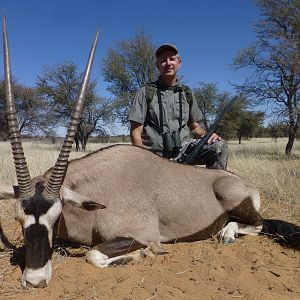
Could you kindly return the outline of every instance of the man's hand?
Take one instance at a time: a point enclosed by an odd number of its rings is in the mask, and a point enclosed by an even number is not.
[[[212,142],[220,141],[222,138],[215,133],[214,132],[210,138],[209,137],[208,144],[214,143]]]
[[[191,130],[193,134],[196,139],[201,139],[206,133],[206,131],[200,126],[198,122],[192,122],[194,123],[189,123],[188,125]],[[208,144],[210,144],[216,141],[221,140],[221,137],[219,136],[215,133],[214,132],[210,138],[209,137]]]

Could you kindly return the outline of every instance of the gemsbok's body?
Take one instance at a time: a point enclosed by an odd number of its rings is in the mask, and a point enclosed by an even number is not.
[[[64,181],[61,194],[67,189],[85,196],[90,200],[105,206],[105,209],[89,211],[67,204],[63,207],[61,219],[58,223],[58,235],[64,239],[93,246],[99,243],[122,237],[128,237],[146,246],[150,243],[158,246],[161,242],[184,241],[192,241],[206,239],[218,233],[230,218],[249,225],[262,225],[259,212],[260,201],[258,191],[250,184],[241,178],[225,171],[204,169],[200,167],[177,164],[169,161],[141,148],[127,145],[117,145],[103,149],[79,159],[70,161]],[[35,179],[47,182],[50,172],[43,177]]]
[[[195,166],[181,165],[160,157],[144,149],[127,145],[118,145],[105,148],[79,159],[67,162],[81,113],[85,93],[98,37],[98,32],[92,47],[82,87],[71,124],[57,161],[54,167],[41,176],[31,179],[26,162],[17,125],[15,106],[12,89],[6,24],[5,17],[3,21],[4,35],[5,73],[8,123],[18,184],[17,187],[0,186],[0,199],[18,198],[15,217],[20,221],[23,230],[25,245],[25,268],[21,280],[23,286],[30,285],[38,288],[49,284],[52,274],[51,259],[53,244],[53,232],[64,239],[94,247],[87,254],[87,260],[96,266],[103,267],[137,258],[148,253],[164,253],[161,243],[202,240],[218,234],[225,243],[233,242],[237,234],[252,234],[265,233],[280,234],[282,240],[289,244],[300,244],[300,228],[294,225],[272,220],[263,220],[259,215],[260,200],[258,191],[248,182],[236,175],[222,170],[210,170]]]

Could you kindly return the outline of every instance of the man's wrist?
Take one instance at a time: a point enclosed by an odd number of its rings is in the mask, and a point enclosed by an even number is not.
[[[207,132],[200,127],[198,127],[192,131],[192,133],[195,138],[199,138],[203,137],[206,133]]]

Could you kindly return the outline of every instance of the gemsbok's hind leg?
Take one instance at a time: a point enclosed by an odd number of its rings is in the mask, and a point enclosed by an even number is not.
[[[217,198],[222,204],[228,215],[228,223],[219,233],[220,239],[225,243],[232,243],[238,235],[258,235],[262,229],[262,219],[259,212],[260,206],[260,198],[259,193],[256,188],[242,179],[242,178],[228,176],[219,178],[214,184],[214,191]]]
[[[238,206],[232,209],[228,213],[229,217],[229,221],[227,225],[221,230],[219,235],[222,242],[226,244],[233,243],[238,235],[257,235],[261,232],[262,228],[262,219],[258,211],[256,206],[254,204],[257,200],[254,195],[252,195],[243,200]]]
[[[238,235],[257,235],[261,232],[262,228],[262,225],[257,225],[257,226],[245,224],[237,222],[229,222],[219,233],[220,240],[225,244],[233,243]]]

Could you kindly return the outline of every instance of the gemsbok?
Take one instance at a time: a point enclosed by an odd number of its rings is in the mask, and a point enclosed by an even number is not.
[[[42,175],[31,179],[22,146],[13,96],[6,20],[4,16],[3,23],[7,117],[18,186],[0,186],[0,199],[16,199],[15,217],[22,225],[25,247],[25,266],[21,281],[23,286],[43,287],[49,284],[52,274],[51,259],[54,235],[66,240],[93,247],[87,253],[86,260],[98,267],[104,267],[136,259],[144,255],[165,253],[160,243],[187,242],[205,239],[218,234],[223,242],[232,243],[238,234],[269,234],[278,236],[283,242],[293,245],[300,245],[300,227],[283,221],[262,219],[259,212],[260,206],[260,196],[256,188],[244,179],[227,171],[206,169],[201,167],[175,163],[160,157],[144,149],[128,145],[115,145],[97,151],[79,159],[68,161],[76,129],[80,116],[98,38],[97,33],[91,49],[82,86],[70,125],[55,166]]]

